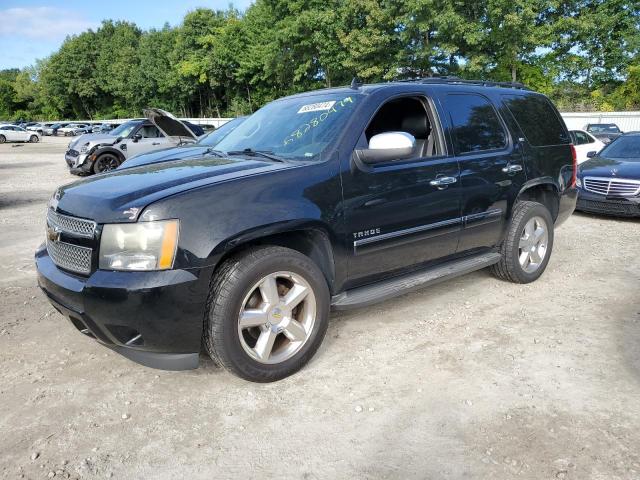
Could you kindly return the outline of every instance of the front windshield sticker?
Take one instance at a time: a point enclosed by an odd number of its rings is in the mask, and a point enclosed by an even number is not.
[[[321,125],[332,113],[336,113],[348,105],[353,103],[353,98],[349,96],[337,102],[325,102],[308,105],[303,106],[298,112],[299,114],[304,108],[311,107],[316,107],[319,105],[331,105],[321,114],[314,117],[306,123],[302,125],[287,137],[284,141],[285,146],[304,136],[308,131]],[[305,110],[308,111],[325,110],[325,108],[315,108],[312,110]]]
[[[316,111],[320,111],[329,110],[337,102],[333,101],[329,101],[327,102],[323,102],[305,105],[304,105],[298,110],[298,114]]]

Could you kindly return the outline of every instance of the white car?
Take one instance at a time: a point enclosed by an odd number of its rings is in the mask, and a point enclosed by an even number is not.
[[[58,135],[71,136],[75,136],[82,133],[85,133],[85,129],[87,128],[87,124],[71,123],[57,130]]]
[[[0,127],[0,143],[15,141],[37,143],[40,139],[40,134],[32,131],[28,131],[24,128],[13,125],[6,124],[2,124]]]
[[[583,130],[571,130],[570,134],[577,153],[577,163],[580,164],[588,160],[590,152],[595,152],[590,156],[592,156],[599,152],[606,144],[599,140],[589,133]]]
[[[33,131],[37,132],[42,135],[45,129],[52,125],[51,123],[36,123],[35,125],[31,125],[25,128],[29,131]]]

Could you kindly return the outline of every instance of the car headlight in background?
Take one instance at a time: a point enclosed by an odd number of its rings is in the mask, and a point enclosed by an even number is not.
[[[578,188],[582,188],[582,182],[580,178],[578,177],[576,177],[576,185]]]
[[[104,226],[101,237],[99,257],[99,268],[109,270],[144,271],[172,269],[177,246],[179,231],[179,220],[165,220],[163,221],[153,221],[128,224],[108,224]]]

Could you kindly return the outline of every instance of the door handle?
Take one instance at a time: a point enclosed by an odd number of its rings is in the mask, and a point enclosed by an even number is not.
[[[443,176],[430,181],[430,185],[433,186],[440,188],[438,189],[443,189],[447,187],[449,185],[457,182],[457,178],[455,177]]]
[[[160,145],[160,143],[158,142],[154,142],[151,144],[155,146],[156,145]]]
[[[502,172],[510,174],[511,173],[515,173],[521,171],[523,169],[521,165],[517,164],[508,164],[508,165],[502,168]]]

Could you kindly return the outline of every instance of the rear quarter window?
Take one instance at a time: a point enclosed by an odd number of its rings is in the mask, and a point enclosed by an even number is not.
[[[546,146],[564,144],[570,143],[570,138],[565,129],[564,125],[555,109],[546,97],[534,95],[502,95],[503,100],[508,109],[518,124],[529,143],[534,146]]]

